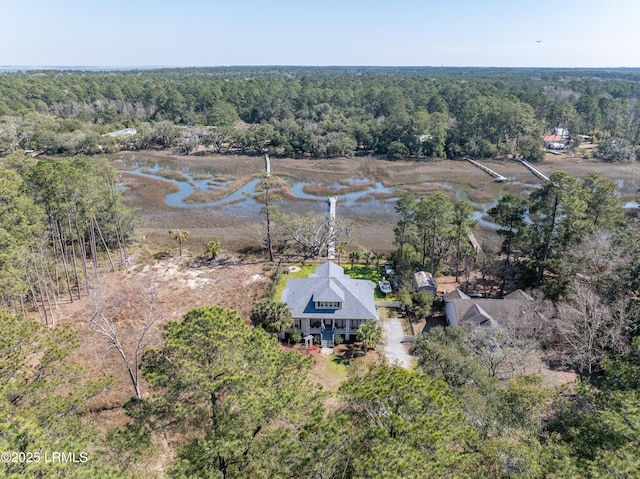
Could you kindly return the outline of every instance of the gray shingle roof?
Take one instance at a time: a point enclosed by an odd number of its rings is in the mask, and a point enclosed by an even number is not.
[[[474,303],[472,307],[466,312],[462,318],[464,322],[470,322],[474,323],[478,325],[486,323],[488,321],[492,323],[493,319],[490,314],[486,312],[483,308],[476,303]]]
[[[313,302],[340,302],[344,301],[345,295],[344,293],[336,283],[336,280],[332,278],[321,278],[325,282],[324,287],[320,286],[313,294]]]
[[[459,298],[466,299],[470,299],[470,297],[465,293],[459,289],[455,289],[455,290],[449,292],[444,295],[444,299],[447,303],[453,299]]]
[[[374,290],[376,286],[372,281],[353,279],[346,275],[343,268],[330,261],[317,267],[315,273],[306,278],[296,278],[288,280],[286,287],[282,294],[281,301],[287,304],[294,319],[315,319],[324,318],[347,319],[378,319],[378,315],[374,300]],[[313,301],[341,301],[343,306],[339,309],[316,309]],[[319,299],[330,296],[338,296],[340,299]]]
[[[324,263],[316,268],[315,273],[313,273],[308,277],[333,277],[337,278],[343,276],[345,276],[350,279],[350,277],[344,273],[344,268],[334,263],[329,261],[329,262]]]
[[[499,323],[506,321],[517,319],[526,308],[527,300],[509,299],[473,299],[455,298],[447,302],[452,305],[455,317],[447,317],[448,321],[452,325],[475,324],[483,324],[482,321],[484,317],[491,323]]]
[[[520,289],[518,289],[504,296],[505,299],[516,299],[521,300],[532,301],[535,299],[534,298]]]

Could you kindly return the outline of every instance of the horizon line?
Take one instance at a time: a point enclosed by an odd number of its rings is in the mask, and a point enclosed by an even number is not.
[[[486,69],[560,69],[583,70],[624,69],[640,69],[640,66],[522,66],[469,65],[386,65],[364,64],[343,64],[327,65],[301,64],[246,64],[212,65],[82,65],[78,64],[60,65],[49,64],[43,65],[36,65],[32,64],[18,65],[6,64],[8,65],[0,65],[0,69],[80,69],[85,68],[98,69],[172,69],[205,68],[271,68],[275,67],[282,68],[449,68]]]

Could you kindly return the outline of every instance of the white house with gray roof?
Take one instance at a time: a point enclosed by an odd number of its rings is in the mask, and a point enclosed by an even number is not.
[[[293,329],[299,329],[305,335],[319,335],[323,343],[329,343],[332,347],[335,334],[341,334],[346,341],[355,336],[360,325],[369,320],[380,320],[374,300],[375,283],[369,280],[353,279],[345,273],[342,267],[332,262],[326,262],[316,268],[315,273],[306,278],[295,278],[289,280],[280,300],[287,304],[292,314],[293,322]]]

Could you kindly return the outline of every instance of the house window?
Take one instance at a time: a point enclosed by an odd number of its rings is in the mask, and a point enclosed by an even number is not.
[[[318,301],[314,303],[317,309],[337,309],[341,308],[341,302],[332,302],[322,301]]]
[[[362,324],[362,320],[351,320],[351,328],[354,329],[358,329],[361,324]]]
[[[301,320],[298,319],[293,321],[293,328],[297,329],[301,329]]]
[[[320,320],[316,320],[311,322],[310,327],[315,329],[317,328],[321,328],[321,322]]]
[[[334,324],[336,329],[344,329],[345,327],[345,320],[335,320]]]

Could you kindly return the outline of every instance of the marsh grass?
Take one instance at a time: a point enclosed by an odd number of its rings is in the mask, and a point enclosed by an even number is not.
[[[193,179],[198,181],[203,180],[212,179],[212,177],[210,174],[202,173],[197,173],[191,175]]]
[[[176,183],[159,179],[143,177],[125,172],[121,172],[126,188],[130,191],[129,196],[136,200],[136,206],[145,210],[164,208],[166,195],[172,193],[176,192],[180,189]]]
[[[365,190],[375,186],[375,180],[370,178],[369,178],[367,182],[355,182],[348,179],[341,180],[333,184],[328,185],[325,183],[311,183],[304,186],[303,190],[305,193],[317,196],[326,196],[347,194]]]
[[[175,170],[161,170],[154,174],[172,180],[178,181],[187,182],[189,181],[187,177],[185,177],[183,173],[181,171]]]
[[[455,197],[455,191],[448,186],[436,183],[418,183],[414,184],[405,185],[404,189],[416,195],[417,196],[421,196],[440,192],[448,195],[453,198]]]
[[[503,187],[505,192],[516,194],[521,196],[526,197],[525,192],[532,190],[533,186],[525,184],[519,183],[506,183]]]
[[[489,192],[473,188],[466,189],[466,191],[469,198],[472,202],[476,202],[480,203],[492,201],[495,197]]]
[[[197,203],[204,203],[220,199],[230,195],[242,187],[252,179],[252,177],[243,177],[235,180],[223,187],[218,188],[213,191],[204,191],[197,189],[192,194],[185,198],[184,202]]]
[[[382,201],[394,198],[397,198],[401,195],[397,192],[392,192],[388,193],[380,192],[375,192],[368,195],[366,195],[372,197],[377,200]]]

